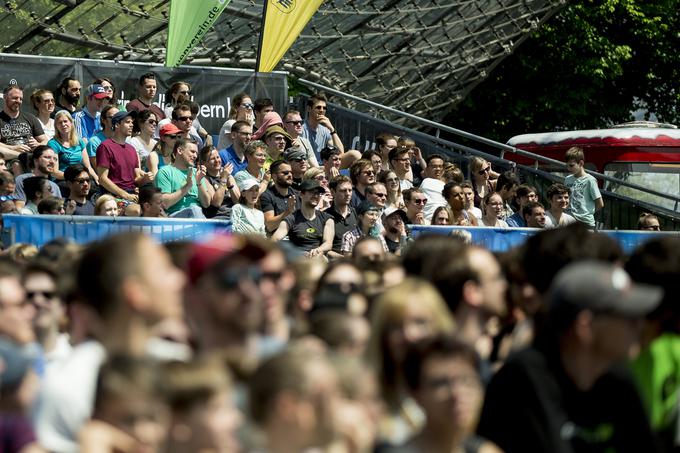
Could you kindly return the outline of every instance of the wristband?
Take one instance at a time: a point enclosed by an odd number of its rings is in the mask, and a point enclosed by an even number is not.
[[[337,133],[337,132],[335,129],[331,131],[330,134],[333,135]]]

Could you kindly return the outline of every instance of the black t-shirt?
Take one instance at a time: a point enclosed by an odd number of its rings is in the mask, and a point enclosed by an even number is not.
[[[352,196],[350,203],[350,206],[355,209],[364,201],[366,200],[366,196],[365,195],[360,193],[358,189],[355,187],[353,191]]]
[[[45,135],[42,126],[36,117],[29,113],[20,112],[17,118],[10,118],[4,111],[0,111],[0,142],[4,143],[8,145],[27,144],[30,138]]]
[[[478,428],[479,434],[494,442],[506,453],[545,452],[557,453],[654,452],[658,451],[643,407],[635,385],[626,369],[614,369],[601,377],[589,391],[580,391],[567,376],[561,365],[557,347],[543,349],[529,348],[510,358],[503,368],[493,377],[487,389],[484,406]]]
[[[86,200],[85,203],[80,203],[76,201],[76,208],[73,215],[91,216],[95,216],[95,204],[90,200]],[[70,202],[72,200],[70,199],[65,200],[65,204]]]
[[[385,241],[387,245],[388,249],[389,252],[394,254],[395,253],[400,249],[401,242],[399,241],[394,241],[390,239],[386,236],[384,236]]]
[[[326,221],[333,218],[324,212],[316,210],[315,218],[311,220],[306,219],[300,210],[296,210],[295,212],[284,219],[288,227],[288,237],[291,243],[305,251],[308,251],[318,247],[323,243],[323,232]]]
[[[288,195],[281,195],[272,184],[260,197],[260,210],[263,212],[273,211],[275,216],[280,214],[286,211],[288,197],[292,195],[296,196],[296,209],[299,209],[300,205],[300,201],[299,192],[291,188],[288,189]]]
[[[343,217],[340,213],[335,210],[335,205],[333,205],[324,212],[333,218],[335,226],[335,230],[332,249],[334,252],[341,253],[342,238],[345,233],[356,228],[358,222],[355,211],[351,206],[349,209],[349,213],[347,217]]]
[[[230,218],[231,208],[234,204],[231,198],[229,190],[225,188],[225,194],[224,199],[221,205],[217,207],[211,205],[203,209],[203,213],[206,218],[213,218],[220,215],[220,218]],[[221,178],[208,175],[206,175],[207,180],[213,187],[216,191],[221,186],[220,179]]]

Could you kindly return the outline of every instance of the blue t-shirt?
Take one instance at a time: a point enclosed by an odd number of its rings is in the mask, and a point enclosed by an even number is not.
[[[46,144],[57,153],[59,161],[59,170],[63,172],[70,165],[82,163],[82,152],[86,146],[85,141],[81,139],[77,145],[66,148],[54,138]]]
[[[93,118],[85,107],[73,115],[75,125],[78,136],[88,140],[93,136],[101,129],[100,116],[102,115],[98,111]]]
[[[320,156],[320,151],[326,147],[332,140],[332,136],[329,129],[319,123],[316,130],[312,129],[306,121],[303,126],[303,130],[301,136],[309,140],[312,146],[312,148],[319,162],[321,161]]]
[[[108,138],[100,131],[90,138],[87,144],[87,152],[90,157],[96,157],[97,149],[101,143]]]
[[[521,214],[521,209],[520,209],[512,215],[506,219],[506,221],[509,227],[525,227],[527,226]]]
[[[232,145],[218,152],[223,166],[227,165],[230,162],[233,166],[232,174],[235,174],[243,170],[247,167],[247,159],[244,158],[242,162],[240,160],[232,144]]]

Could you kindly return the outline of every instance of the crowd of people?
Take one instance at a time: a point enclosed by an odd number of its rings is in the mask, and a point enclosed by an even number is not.
[[[680,289],[680,238],[655,235],[627,257],[615,240],[595,231],[594,213],[604,206],[595,180],[584,172],[585,155],[576,147],[565,155],[569,177],[546,190],[547,210],[537,190],[510,172],[494,172],[488,160],[472,156],[466,182],[463,171],[441,154],[423,153],[410,138],[379,134],[375,150],[346,150],[327,113],[327,100],[322,93],[309,97],[305,112],[290,110],[280,115],[271,101],[239,93],[215,144],[198,120],[189,83],[178,82],[169,87],[167,107],[155,105],[156,77],[151,73],[139,77],[138,98],[122,106],[109,79],[100,77],[85,89],[86,104],[79,110],[81,83],[66,78],[55,91],[37,90],[30,98],[37,115],[21,112],[22,89],[15,85],[7,87],[0,119],[0,206],[3,213],[231,219],[233,233],[161,245],[142,233],[116,234],[82,247],[63,238],[42,246],[15,244],[0,253],[0,451],[15,452],[338,452],[678,452],[680,446],[680,311],[675,297]],[[472,243],[464,230],[413,237],[408,225],[455,225],[471,227],[527,227],[541,229],[523,244],[499,255]],[[659,220],[649,213],[640,217],[640,229],[659,230]]]

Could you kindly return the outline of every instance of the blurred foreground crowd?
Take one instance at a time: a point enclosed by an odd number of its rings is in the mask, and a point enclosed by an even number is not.
[[[655,236],[627,257],[614,240],[577,223],[539,232],[520,247],[497,255],[454,236],[422,235],[409,243],[400,257],[387,253],[378,237],[359,237],[349,255],[332,261],[256,235],[217,235],[201,241],[159,244],[143,234],[126,232],[83,247],[57,240],[41,247],[13,246],[0,259],[0,452],[9,452],[330,452],[677,452],[680,445],[680,306],[680,238]]]

